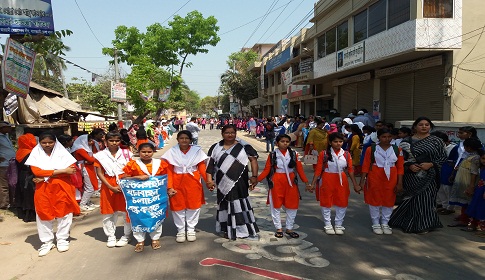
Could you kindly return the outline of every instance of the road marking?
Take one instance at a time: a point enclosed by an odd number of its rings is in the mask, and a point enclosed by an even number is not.
[[[213,258],[206,258],[199,262],[200,265],[205,266],[212,266],[217,265],[226,267],[233,268],[246,272],[271,279],[292,280],[300,280],[305,278],[299,277],[274,271],[263,269],[251,266],[241,264],[229,261]]]

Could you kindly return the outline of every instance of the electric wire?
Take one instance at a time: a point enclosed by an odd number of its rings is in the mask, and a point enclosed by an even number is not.
[[[104,46],[98,38],[91,27],[83,13],[78,3],[77,4],[77,0],[74,0],[75,3],[83,18],[91,32],[100,45],[104,48]]]

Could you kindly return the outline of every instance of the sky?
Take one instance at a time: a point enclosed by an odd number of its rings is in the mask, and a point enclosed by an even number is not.
[[[275,43],[289,36],[296,35],[301,28],[311,26],[308,19],[299,24],[313,9],[315,0],[245,0],[241,1],[225,0],[140,0],[136,1],[120,0],[52,0],[55,30],[69,29],[74,33],[63,40],[71,49],[64,57],[68,60],[82,67],[100,75],[106,75],[112,67],[109,63],[110,58],[101,54],[102,47],[112,47],[111,43],[114,38],[114,30],[121,25],[137,27],[141,32],[146,32],[146,27],[158,22],[167,27],[167,22],[171,20],[173,14],[177,14],[184,18],[189,11],[197,10],[202,13],[204,17],[213,16],[218,20],[220,41],[215,47],[209,46],[209,53],[188,57],[188,61],[193,63],[192,68],[184,68],[183,77],[189,87],[199,93],[202,98],[206,96],[216,96],[220,82],[220,75],[228,69],[226,61],[231,53],[240,51],[242,47],[251,47],[257,43]],[[81,69],[70,66],[65,73],[67,83],[72,82],[73,77],[91,80],[91,74]],[[125,75],[130,72],[130,67],[126,65],[121,65],[121,73]],[[7,35],[1,35],[3,40]],[[264,18],[269,9],[270,13]]]

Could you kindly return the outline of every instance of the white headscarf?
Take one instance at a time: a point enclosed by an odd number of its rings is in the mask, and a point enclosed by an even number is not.
[[[208,156],[202,151],[201,147],[193,144],[185,155],[181,150],[178,144],[173,147],[164,154],[161,158],[167,160],[170,164],[174,166],[175,172],[181,174],[188,173],[194,176],[193,171],[197,170],[197,166],[200,162],[208,160]]]
[[[40,143],[35,146],[30,155],[25,163],[25,165],[38,167],[43,170],[53,170],[64,169],[75,163],[76,159],[68,152],[60,142],[56,139],[54,147],[50,156],[45,152]]]
[[[376,145],[376,148],[374,156],[375,156],[375,162],[378,167],[383,168],[385,173],[388,180],[390,179],[390,168],[394,166],[396,161],[398,160],[396,155],[394,151],[394,148],[390,147],[386,150],[382,149],[379,145]]]
[[[105,149],[93,155],[101,163],[107,175],[114,177],[124,173],[123,169],[130,160],[132,156],[131,152],[127,150],[123,151],[120,147],[115,156],[112,155],[109,149]]]
[[[88,136],[89,135],[85,134],[80,136],[74,141],[73,145],[70,150],[72,152],[74,152],[80,149],[84,149],[91,157],[93,154],[92,148],[88,143]]]

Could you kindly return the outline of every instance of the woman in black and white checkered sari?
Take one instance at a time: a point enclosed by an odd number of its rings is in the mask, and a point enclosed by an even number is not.
[[[258,155],[256,151],[251,145],[236,138],[236,127],[233,125],[227,125],[222,128],[223,140],[211,146],[208,153],[210,159],[207,169],[207,178],[210,183],[214,178],[217,188],[217,201],[218,203],[216,221],[216,231],[225,235],[228,239],[245,238],[258,239],[257,231],[259,231],[249,199],[249,190],[253,189],[257,182],[258,169],[258,165],[257,161]],[[249,177],[248,163],[251,165],[252,176]]]

